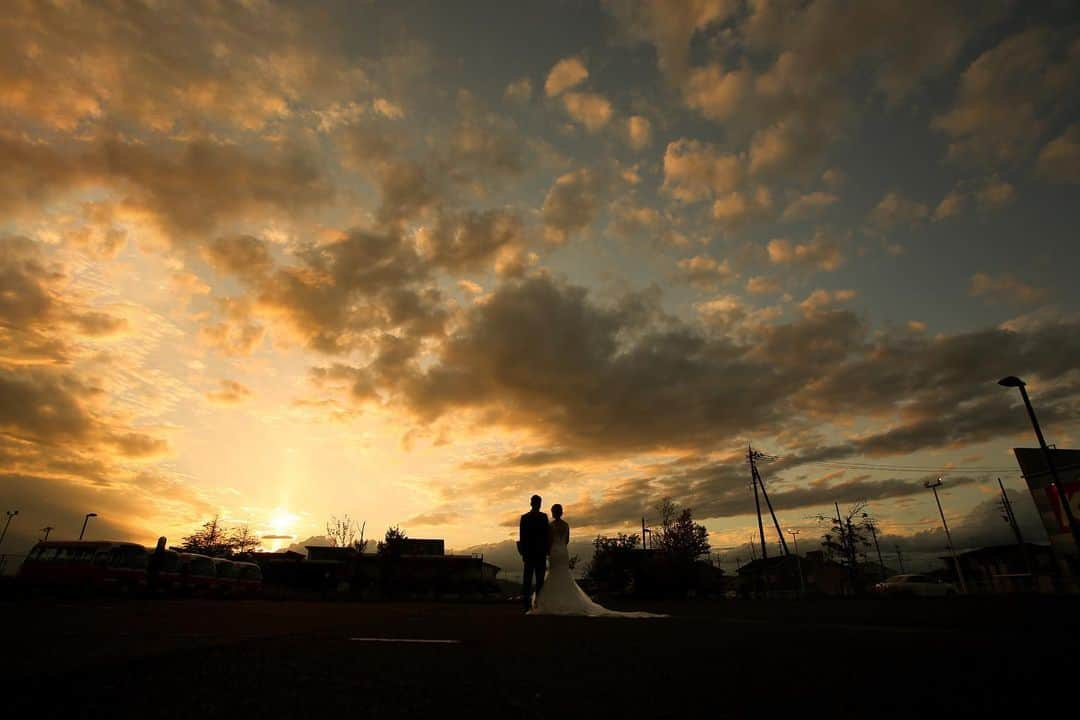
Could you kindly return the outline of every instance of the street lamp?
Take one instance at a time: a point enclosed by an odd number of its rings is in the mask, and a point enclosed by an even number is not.
[[[43,542],[48,541],[49,534],[55,529],[53,526],[46,526],[40,529],[44,534],[42,540]]]
[[[800,595],[805,596],[805,579],[801,563],[801,557],[798,552],[797,535],[801,533],[801,531],[797,529],[788,529],[787,532],[792,535],[795,552],[796,562],[799,575],[800,587]]]
[[[79,540],[83,540],[83,536],[84,536],[87,525],[89,519],[93,517],[97,517],[97,513],[87,513],[84,517],[84,522],[80,533]]]
[[[0,545],[2,543],[12,519],[19,514],[19,510],[10,510],[5,512],[7,517],[2,533],[0,531]]]
[[[1014,387],[1019,389],[1021,395],[1047,465],[1051,479],[1063,507],[1076,547],[1076,552],[1080,554],[1080,531],[1069,500],[1061,483],[1048,446],[1042,432],[1026,389],[1026,382],[1014,376],[1009,376],[999,380],[998,384],[1004,387]]]
[[[943,484],[940,477],[935,481],[925,481],[923,486],[932,490],[939,510],[947,540],[948,547],[952,556],[962,592],[966,594],[967,590],[962,571],[959,561],[943,511],[937,489]]]

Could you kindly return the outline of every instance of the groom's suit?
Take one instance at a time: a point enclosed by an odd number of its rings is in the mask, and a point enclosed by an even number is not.
[[[518,550],[524,561],[523,588],[523,598],[526,609],[530,609],[533,580],[535,575],[536,592],[539,593],[543,585],[548,551],[548,515],[538,510],[532,510],[520,517]]]

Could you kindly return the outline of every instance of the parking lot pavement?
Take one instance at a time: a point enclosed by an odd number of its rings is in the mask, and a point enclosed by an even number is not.
[[[797,604],[732,606],[700,605],[673,606],[671,618],[649,620],[525,617],[512,605],[374,604],[295,602],[131,601],[4,606],[9,628],[0,671],[9,682],[9,717],[115,717],[120,713],[162,717],[313,717],[341,711],[357,717],[609,717],[620,715],[663,717],[707,712],[711,717],[746,717],[748,713],[812,712],[833,716],[1000,712],[1010,705],[1030,710],[1053,700],[1049,682],[1072,647],[1017,616],[987,628],[979,622],[901,622],[895,612],[852,605],[809,613]]]

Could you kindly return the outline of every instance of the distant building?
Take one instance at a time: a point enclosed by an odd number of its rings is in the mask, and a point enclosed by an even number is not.
[[[322,563],[326,562],[339,564],[353,562],[360,554],[356,548],[349,546],[344,547],[326,546],[306,546],[308,561]]]
[[[851,576],[847,568],[827,558],[822,551],[810,551],[805,556],[783,555],[755,560],[740,567],[737,572],[739,579],[738,591],[741,596],[778,598],[787,597],[797,597],[802,594],[831,596],[851,594],[852,590]]]
[[[1051,593],[1058,592],[1063,588],[1060,567],[1050,545],[1028,543],[1012,544],[981,548],[958,553],[957,558],[969,593],[1005,593],[1028,592]],[[950,555],[941,558],[947,572],[955,578],[955,563]]]
[[[266,583],[282,585],[297,589],[327,593],[360,593],[379,590],[392,581],[395,590],[408,593],[425,594],[476,592],[494,589],[500,568],[475,555],[446,555],[443,539],[410,539],[401,542],[401,553],[391,560],[380,558],[377,554],[360,553],[355,547],[306,546],[307,556],[290,551],[279,553],[252,553],[249,559],[260,564]]]
[[[297,586],[300,568],[305,559],[303,554],[289,550],[278,552],[255,552],[242,554],[238,559],[253,562],[259,565],[263,576],[263,582],[267,585],[290,586]]]
[[[445,544],[443,539],[427,539],[407,538],[401,542],[401,554],[415,556],[445,556]]]

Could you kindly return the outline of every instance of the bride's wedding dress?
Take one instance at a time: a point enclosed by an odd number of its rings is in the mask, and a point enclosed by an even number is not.
[[[528,614],[539,615],[572,615],[598,617],[652,618],[667,616],[645,612],[621,612],[608,609],[593,601],[578,585],[571,575],[569,564],[568,539],[568,525],[564,536],[555,530],[549,556],[549,569],[541,590],[537,595],[535,607]]]

